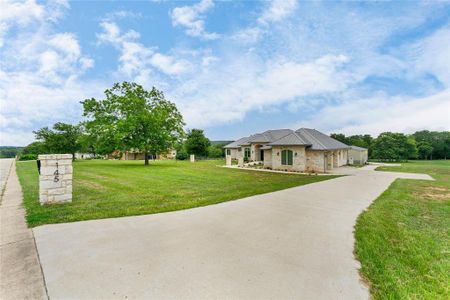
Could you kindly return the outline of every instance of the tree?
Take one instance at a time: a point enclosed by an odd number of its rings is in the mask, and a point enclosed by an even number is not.
[[[22,154],[32,154],[36,155],[43,154],[46,152],[45,146],[43,142],[36,141],[34,142],[33,142],[28,145],[23,149]]]
[[[413,139],[415,138],[411,136],[407,138],[407,147],[408,159],[417,159],[418,155],[418,151],[415,139]]]
[[[333,133],[329,135],[331,136],[330,137],[339,141],[345,144],[349,144],[347,139],[345,135],[343,134]]]
[[[87,130],[95,136],[96,144],[106,149],[125,150],[139,150],[145,153],[145,165],[149,164],[148,157],[150,153],[156,154],[165,152],[175,144],[183,135],[183,119],[175,104],[165,99],[164,94],[154,87],[149,91],[145,90],[142,86],[135,83],[124,82],[115,84],[112,88],[105,91],[105,99],[99,100],[93,98],[82,101],[84,111],[83,115],[89,119],[86,123]]]
[[[373,157],[378,159],[387,160],[396,160],[394,161],[404,160],[408,159],[409,152],[408,139],[404,134],[400,133],[385,132],[382,133],[374,140],[372,148],[373,150]]]
[[[224,157],[224,152],[220,145],[210,145],[207,150],[208,156],[210,158],[219,158]]]
[[[208,152],[208,147],[210,146],[210,142],[208,138],[205,137],[203,130],[199,129],[193,129],[189,131],[188,132],[187,137],[185,142],[185,146],[186,150],[189,154],[194,154],[198,156],[207,156]]]
[[[80,145],[78,141],[79,137],[81,133],[79,126],[59,122],[53,125],[53,131],[47,127],[41,128],[40,130],[34,131],[37,140],[43,143],[43,149],[48,152],[53,153],[71,153],[73,156],[73,160],[75,160],[75,153],[80,150]]]
[[[430,143],[422,141],[418,143],[418,149],[419,157],[426,160],[427,159],[431,156],[433,152],[433,148]]]
[[[417,143],[425,142],[429,147],[430,145],[433,149],[432,153],[429,155],[430,159],[445,159],[450,156],[450,131],[444,131],[440,132],[424,130],[422,131],[416,131],[413,135]]]

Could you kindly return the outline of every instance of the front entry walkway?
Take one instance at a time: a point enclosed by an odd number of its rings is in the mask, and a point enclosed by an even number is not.
[[[352,170],[353,175],[210,206],[174,212],[151,215],[41,226],[34,230],[50,298],[103,299],[125,298],[170,299],[207,299],[212,298],[243,299],[368,299],[368,290],[361,281],[358,272],[359,265],[353,255],[354,238],[353,229],[357,216],[397,178],[431,179],[428,175],[382,172],[375,172],[370,167]]]

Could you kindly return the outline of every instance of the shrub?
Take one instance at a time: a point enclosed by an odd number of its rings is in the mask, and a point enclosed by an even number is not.
[[[187,152],[183,150],[181,150],[177,152],[176,157],[177,160],[186,160],[189,156]]]
[[[31,160],[35,160],[37,159],[37,155],[35,154],[24,154],[20,156],[19,160],[22,161]]]

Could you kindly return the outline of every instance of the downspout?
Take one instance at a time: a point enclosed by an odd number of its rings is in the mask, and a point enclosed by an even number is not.
[[[323,154],[324,158],[323,157],[324,165],[324,173],[326,173],[326,166],[327,162],[325,158],[326,157],[325,152],[326,154],[325,150]]]

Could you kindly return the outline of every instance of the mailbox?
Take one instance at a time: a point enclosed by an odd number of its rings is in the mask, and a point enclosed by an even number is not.
[[[41,162],[39,159],[35,162],[37,162],[37,167],[39,175],[41,174]]]

